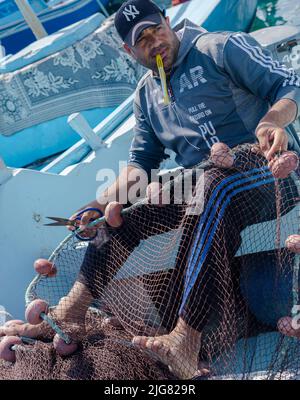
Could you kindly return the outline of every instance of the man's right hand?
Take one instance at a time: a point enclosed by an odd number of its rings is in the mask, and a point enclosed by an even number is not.
[[[95,234],[97,229],[97,226],[91,227],[92,228],[87,228],[88,223],[95,219],[99,218],[99,212],[92,210],[90,210],[85,212],[80,216],[80,220],[78,220],[75,226],[72,226],[68,225],[67,228],[71,231],[73,231],[78,228],[81,230],[84,230],[84,234],[81,234],[81,236],[91,237],[96,235]],[[83,210],[87,208],[96,208],[103,212],[104,211],[102,211],[104,207],[99,205],[99,203],[95,200],[80,209],[69,218],[71,220],[76,220],[78,217],[78,213]]]
[[[147,173],[140,168],[128,165],[123,169],[115,182],[108,188],[104,190],[98,198],[80,209],[78,212],[73,214],[70,219],[74,220],[79,212],[86,208],[99,208],[103,213],[105,215],[106,221],[109,225],[116,228],[120,226],[123,222],[121,215],[122,208],[121,204],[113,200],[123,198],[120,194],[128,193],[131,186],[141,179],[147,182]],[[77,228],[89,230],[94,228],[86,228],[87,224],[93,219],[98,218],[97,212],[89,211],[83,214],[75,229]],[[74,230],[74,228],[69,226],[68,230]]]
[[[104,213],[106,222],[111,226],[116,228],[122,225],[123,221],[121,214],[123,207],[120,203],[114,201],[109,203],[105,208]],[[81,218],[77,226],[80,230],[85,230],[86,234],[91,236],[95,234],[97,227],[101,226],[101,223],[91,228],[86,227],[90,221],[99,218],[99,213],[96,211],[87,211],[82,214]],[[99,207],[98,201],[94,201],[79,210],[70,217],[70,220],[74,220],[78,217],[78,213],[86,208],[99,208],[103,213],[103,206]],[[69,230],[73,231],[76,227],[72,226],[68,226]]]

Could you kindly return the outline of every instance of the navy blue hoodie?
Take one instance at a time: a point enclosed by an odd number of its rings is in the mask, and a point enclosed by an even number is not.
[[[255,130],[259,121],[267,112],[270,107],[280,99],[286,98],[294,100],[298,106],[298,115],[300,108],[300,77],[292,70],[286,68],[270,57],[270,53],[262,48],[250,35],[239,32],[218,32],[210,33],[186,20],[174,29],[181,41],[177,60],[172,70],[168,84],[170,100],[170,105],[164,105],[160,79],[150,71],[140,81],[136,91],[134,106],[136,122],[129,158],[129,164],[143,169],[149,173],[151,169],[156,169],[164,158],[166,148],[173,150],[176,154],[175,162],[185,167],[194,166],[207,157],[213,144],[220,141],[232,147],[238,144],[256,142]]]

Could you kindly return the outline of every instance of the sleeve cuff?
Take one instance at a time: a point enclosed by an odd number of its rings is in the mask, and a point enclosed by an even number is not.
[[[295,118],[293,122],[298,118],[300,117],[300,89],[296,88],[298,89],[293,88],[285,87],[284,88],[280,88],[280,89],[277,94],[275,102],[276,102],[282,99],[287,99],[291,100],[296,104],[297,110]]]

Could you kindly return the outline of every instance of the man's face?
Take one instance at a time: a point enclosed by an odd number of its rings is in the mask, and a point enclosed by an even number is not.
[[[134,46],[130,47],[125,44],[125,49],[141,64],[157,73],[156,57],[157,53],[161,55],[166,73],[169,73],[177,57],[180,42],[175,34],[170,27],[168,18],[162,18],[161,24],[150,27],[142,31]]]

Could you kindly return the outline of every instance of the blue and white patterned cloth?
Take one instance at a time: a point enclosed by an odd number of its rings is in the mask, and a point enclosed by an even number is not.
[[[61,51],[54,53],[40,60],[13,72],[0,75],[0,134],[8,136],[24,129],[55,118],[88,109],[102,107],[116,107],[134,91],[138,81],[145,71],[143,67],[137,65],[123,49],[122,44],[114,28],[113,19],[109,18],[103,22],[99,28],[92,33]]]

